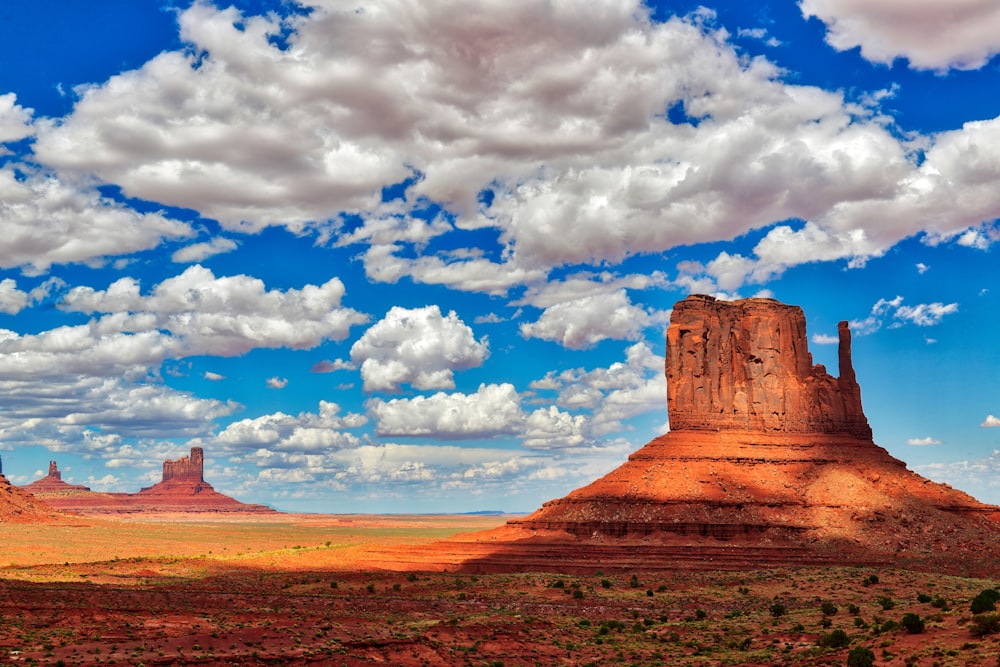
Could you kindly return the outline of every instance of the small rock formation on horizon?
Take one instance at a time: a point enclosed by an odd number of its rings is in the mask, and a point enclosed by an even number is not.
[[[778,565],[886,563],[981,572],[1000,566],[1000,507],[982,504],[967,494],[915,474],[873,442],[851,357],[851,335],[846,321],[839,324],[839,378],[811,362],[802,309],[770,299],[755,298],[729,302],[695,294],[675,304],[667,331],[666,373],[670,430],[632,454],[627,462],[600,479],[499,528],[456,538],[437,547],[439,555],[423,554],[425,560],[442,557],[471,571],[504,571],[542,569],[583,572],[616,569],[751,569]]]
[[[164,461],[161,482],[142,489],[137,493],[99,493],[77,485],[69,485],[62,481],[55,462],[51,462],[48,476],[23,487],[45,503],[62,510],[88,514],[179,513],[274,513],[274,509],[263,505],[247,504],[218,492],[204,480],[204,450],[193,446],[189,456]]]
[[[0,523],[12,523],[23,524],[45,522],[53,520],[59,517],[58,512],[38,501],[30,494],[11,484],[2,473],[2,459],[0,459]]]
[[[23,490],[37,496],[40,494],[50,494],[80,492],[90,492],[89,488],[83,485],[78,485],[70,484],[62,480],[61,472],[58,469],[56,461],[50,461],[47,475],[22,487]]]

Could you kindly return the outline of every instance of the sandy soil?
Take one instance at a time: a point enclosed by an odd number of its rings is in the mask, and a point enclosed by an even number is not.
[[[969,602],[979,591],[1000,585],[1000,579],[976,579],[882,567],[781,568],[736,572],[595,572],[570,576],[546,573],[477,575],[457,572],[372,568],[373,553],[404,553],[450,535],[495,527],[508,517],[295,516],[265,521],[230,516],[193,522],[174,515],[110,521],[87,519],[49,525],[0,525],[0,664],[91,665],[461,665],[499,667],[538,665],[844,665],[851,647],[871,648],[877,665],[999,665],[1000,635],[975,636]],[[919,635],[894,626],[907,613],[917,614],[926,625]],[[837,629],[851,640],[848,647],[819,646]],[[786,612],[772,615],[776,603]]]

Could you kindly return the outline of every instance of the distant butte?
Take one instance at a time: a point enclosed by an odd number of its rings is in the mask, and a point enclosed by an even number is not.
[[[696,294],[675,304],[667,331],[666,375],[670,431],[633,453],[625,464],[594,482],[494,530],[462,536],[410,557],[413,561],[461,563],[469,571],[556,570],[570,572],[623,569],[747,569],[781,565],[887,563],[964,572],[994,571],[999,561],[1000,507],[983,504],[963,492],[918,476],[873,442],[851,358],[851,334],[846,321],[839,324],[839,377],[832,377],[822,365],[814,365],[808,349],[803,310],[762,297],[728,302]]]
[[[50,463],[48,475],[22,488],[45,503],[58,509],[87,514],[184,513],[275,513],[274,509],[262,505],[246,504],[218,492],[204,480],[204,453],[201,447],[191,448],[190,455],[174,460],[163,461],[162,481],[135,494],[121,493],[100,493],[91,491],[85,486],[67,484],[63,481],[54,461]]]
[[[2,459],[0,459],[0,523],[15,523],[19,524],[42,523],[55,519],[59,516],[57,512],[46,505],[38,501],[30,494],[12,485],[2,473]]]

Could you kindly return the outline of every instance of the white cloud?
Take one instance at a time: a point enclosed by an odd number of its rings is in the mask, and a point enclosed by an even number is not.
[[[991,414],[990,413],[980,425],[981,428],[989,428],[1000,427],[1000,418],[997,417]]]
[[[365,391],[397,391],[402,384],[410,384],[417,389],[454,388],[453,371],[480,366],[489,354],[488,340],[484,337],[477,342],[471,329],[452,311],[444,317],[437,305],[413,309],[393,306],[383,319],[371,326],[351,348],[351,361],[360,365]]]
[[[560,410],[555,405],[548,408],[540,408],[532,412],[526,419],[522,444],[526,447],[532,449],[548,449],[578,447],[584,444],[588,439],[589,431],[587,419],[581,415],[575,416]]]
[[[215,237],[211,241],[194,244],[180,249],[172,253],[171,260],[176,263],[189,263],[200,262],[212,256],[232,251],[238,247],[237,243],[233,240],[222,237]]]
[[[930,436],[922,438],[911,438],[907,440],[907,444],[913,446],[925,446],[938,445],[942,444],[942,442]]]
[[[481,384],[474,394],[440,392],[428,397],[418,396],[411,399],[393,399],[387,402],[380,399],[370,399],[366,405],[370,413],[376,421],[376,434],[382,436],[414,436],[444,439],[481,438],[515,434],[520,430],[524,417],[516,390],[510,383],[498,384]]]
[[[558,391],[557,405],[570,410],[590,410],[592,415],[587,426],[587,434],[592,438],[623,429],[625,420],[638,415],[657,410],[666,412],[666,384],[662,357],[654,355],[646,343],[637,343],[627,348],[625,361],[613,363],[609,367],[589,370],[575,369],[556,373],[550,372],[543,378],[532,383],[530,388],[541,391],[549,390]]]
[[[598,294],[559,303],[546,308],[536,322],[521,324],[520,331],[524,337],[554,341],[570,349],[581,349],[588,348],[606,339],[638,340],[644,328],[665,322],[666,314],[647,310],[633,304],[623,288],[610,293]]]
[[[799,4],[806,19],[815,16],[828,25],[827,43],[840,51],[860,46],[862,56],[871,61],[891,65],[896,58],[906,58],[914,69],[978,69],[1000,50],[1000,6],[991,0],[964,0],[948,2],[933,0],[883,0],[873,3],[854,0],[802,0]]]
[[[476,257],[447,261],[436,256],[421,256],[414,258],[405,258],[396,254],[400,249],[399,244],[373,245],[366,251],[363,257],[366,274],[373,281],[394,284],[404,277],[408,277],[417,283],[446,286],[452,289],[474,292],[482,292],[500,296],[505,295],[514,286],[542,281],[547,275],[546,271],[539,269],[522,269],[512,262],[497,263],[481,257]]]
[[[811,338],[812,342],[816,344],[823,345],[839,344],[839,337],[827,334],[814,334]]]
[[[239,420],[230,424],[212,439],[201,441],[213,447],[219,446],[223,451],[232,453],[251,452],[262,449],[278,452],[327,452],[340,449],[357,447],[360,443],[358,437],[344,430],[362,427],[367,421],[366,417],[355,413],[339,416],[340,407],[334,403],[320,400],[318,413],[301,412],[296,416],[279,412],[255,418]]]
[[[902,296],[897,296],[892,299],[880,299],[873,307],[870,315],[863,320],[855,320],[850,323],[852,331],[858,335],[865,335],[873,333],[881,329],[888,317],[892,319],[890,327],[898,327],[907,322],[911,322],[919,326],[933,326],[939,324],[942,318],[946,315],[958,312],[958,303],[944,304],[937,302],[912,306],[904,305]]]
[[[779,225],[760,243],[756,258],[722,257],[715,267],[718,289],[733,291],[742,277],[758,281],[796,263],[846,258],[858,263],[923,230],[946,238],[998,216],[1000,197],[990,186],[993,120],[932,137],[923,164],[886,127],[875,95],[854,104],[838,93],[781,82],[781,70],[763,58],[746,59],[704,13],[654,23],[638,0],[608,0],[582,5],[543,2],[487,3],[473,12],[459,12],[447,1],[370,2],[360,14],[340,3],[317,0],[311,14],[287,19],[241,16],[237,10],[196,3],[178,16],[185,50],[162,53],[142,67],[86,89],[69,118],[39,124],[36,154],[40,162],[119,185],[127,195],[192,208],[236,231],[280,224],[297,231],[314,226],[324,239],[342,232],[342,212],[360,214],[363,226],[343,233],[343,242],[368,243],[365,266],[372,280],[394,282],[407,275],[420,282],[501,295],[515,285],[540,281],[553,266],[609,261],[689,244],[727,239],[791,218],[810,221],[801,230]],[[453,225],[458,231],[494,227],[503,248],[503,261],[399,255],[403,244],[418,246]],[[426,210],[427,201],[445,205],[454,222],[420,222],[411,213]],[[980,146],[978,160],[953,160],[948,150],[972,143]],[[679,104],[693,121],[674,124],[662,112]],[[382,188],[402,184],[400,198],[389,206],[381,201]],[[267,39],[284,28],[292,31],[285,51]]]
[[[0,96],[0,144],[19,140],[31,136],[34,132],[32,125],[32,111],[17,104],[16,95],[11,92]]]
[[[0,246],[0,268],[20,267],[27,273],[44,273],[53,264],[80,263],[99,265],[108,257],[128,254],[157,247],[164,239],[182,239],[195,235],[188,224],[167,218],[158,213],[139,213],[100,195],[98,191],[87,187],[77,188],[54,175],[24,168],[29,174],[20,179],[11,165],[0,168],[0,225],[4,230],[4,242]]]
[[[203,375],[204,378],[210,381],[214,382],[224,380],[226,376],[210,371],[206,371]]]
[[[324,360],[316,363],[310,368],[310,372],[315,373],[326,373],[335,372],[341,370],[356,370],[357,366],[350,362],[339,358],[332,361],[328,360]]]
[[[938,324],[945,315],[955,313],[958,309],[958,303],[944,304],[936,302],[928,304],[919,304],[915,306],[911,306],[901,305],[897,310],[894,316],[898,319],[911,321],[919,326],[932,326]]]
[[[18,289],[16,281],[10,278],[5,278],[0,283],[0,312],[12,315],[16,314],[26,307],[29,301],[29,294]]]
[[[286,387],[288,383],[287,378],[283,378],[275,376],[267,379],[266,382],[266,386],[271,389],[282,389]]]
[[[235,356],[256,348],[288,347],[295,349],[311,348],[328,339],[340,340],[346,337],[351,326],[367,322],[368,316],[340,305],[346,288],[338,278],[332,278],[321,286],[307,285],[300,289],[267,290],[262,280],[244,275],[217,277],[208,269],[195,264],[182,273],[155,286],[149,295],[141,295],[139,283],[131,278],[121,278],[102,291],[86,287],[72,288],[59,306],[70,312],[108,313],[92,327],[108,333],[129,332],[163,340],[170,349],[164,355],[176,357],[203,354]],[[160,331],[169,331],[170,337],[163,336]]]
[[[923,274],[927,272],[930,268],[929,266],[921,262],[920,262],[915,265],[919,274]]]

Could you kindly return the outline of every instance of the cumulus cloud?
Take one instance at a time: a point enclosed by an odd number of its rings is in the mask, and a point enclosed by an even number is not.
[[[942,444],[942,442],[930,436],[922,438],[910,438],[907,440],[907,444],[913,446],[925,446],[938,445]]]
[[[411,399],[393,399],[389,401],[372,399],[365,405],[376,422],[376,434],[382,436],[418,436],[445,439],[483,438],[515,434],[520,430],[524,417],[516,390],[511,383],[498,384],[481,384],[476,392],[471,394],[439,392],[431,396],[418,396]]]
[[[266,380],[266,386],[271,389],[282,389],[286,387],[288,383],[287,378],[282,378],[277,376],[273,376]]]
[[[555,406],[550,406],[546,409],[541,408],[534,411],[526,418],[522,443],[526,447],[532,449],[548,449],[572,447],[578,447],[587,441],[589,433],[587,418],[582,415],[575,416],[560,410]]]
[[[316,0],[308,16],[256,17],[198,2],[178,15],[185,49],[161,54],[141,67],[85,89],[70,117],[37,124],[36,156],[41,163],[118,185],[130,196],[191,208],[233,230],[255,230],[268,225],[318,229],[322,237],[370,245],[363,258],[371,280],[394,282],[407,275],[416,281],[496,294],[541,278],[554,266],[610,261],[685,245],[727,239],[789,219],[807,220],[803,227],[780,223],[763,238],[753,258],[720,257],[714,279],[721,290],[732,291],[740,280],[761,280],[797,263],[845,258],[855,263],[883,253],[899,240],[922,232],[948,239],[1000,214],[1000,194],[996,193],[995,119],[929,137],[922,161],[886,127],[874,94],[852,102],[841,94],[783,82],[780,69],[763,58],[746,59],[704,12],[655,23],[638,0],[604,0],[584,6],[531,0],[510,5],[486,2],[474,12],[458,12],[445,0],[373,1],[361,13],[334,1]],[[442,233],[494,229],[502,247],[502,259],[445,259],[399,252]],[[448,220],[419,221],[429,201],[447,207]],[[843,1],[817,2],[804,12],[845,14]],[[342,212],[361,216],[362,226],[344,230]],[[386,186],[400,190],[392,207],[381,201]],[[885,25],[913,26],[895,19],[897,4]],[[269,38],[287,33],[281,46]]]
[[[569,410],[591,410],[591,416],[587,424],[587,434],[592,438],[623,429],[625,420],[648,412],[666,409],[666,384],[662,358],[655,355],[646,343],[638,343],[627,348],[624,362],[615,362],[606,368],[566,370],[558,373],[549,372],[542,378],[531,383],[530,387],[537,391],[558,391],[556,405]]]
[[[885,0],[875,3],[860,2],[856,0],[802,0],[799,7],[806,18],[817,17],[827,25],[827,42],[839,51],[860,47],[862,56],[871,61],[890,65],[898,58],[906,58],[914,69],[979,69],[1000,50],[1000,8],[993,0],[962,0],[958,2],[938,2],[934,0]]]
[[[204,378],[210,381],[220,381],[225,379],[225,376],[211,371],[206,371],[203,375]]]
[[[192,238],[194,232],[188,224],[167,218],[158,213],[140,213],[103,196],[95,189],[72,186],[53,174],[29,170],[26,177],[20,178],[11,165],[0,168],[0,225],[4,230],[4,243],[0,245],[0,268],[20,267],[24,272],[36,274],[46,272],[52,264],[81,263],[99,265],[106,258],[151,249],[168,239]]]
[[[15,93],[0,95],[0,144],[19,140],[31,136],[34,132],[32,125],[32,111],[17,104]]]
[[[989,428],[1000,427],[1000,418],[997,417],[991,414],[988,414],[984,421],[980,425],[981,428]]]
[[[269,450],[275,452],[326,452],[338,449],[355,447],[360,444],[358,437],[346,431],[365,425],[368,421],[364,415],[352,413],[340,416],[340,406],[333,402],[319,401],[319,411],[314,413],[304,412],[294,415],[278,412],[255,418],[239,420],[230,424],[211,440],[203,440],[198,443],[206,442],[229,453],[245,454],[259,450]]]
[[[570,349],[589,348],[606,339],[635,340],[640,338],[644,329],[655,324],[662,324],[666,315],[661,312],[656,312],[634,305],[623,288],[610,293],[593,295],[559,303],[546,308],[536,322],[521,324],[520,331],[523,337],[554,341]]]
[[[383,319],[371,326],[351,348],[351,361],[360,365],[365,391],[398,391],[402,384],[409,384],[418,389],[454,388],[453,371],[480,366],[490,353],[486,337],[477,341],[470,327],[463,322],[453,310],[443,317],[437,304],[420,308],[410,309],[394,306]]]
[[[208,269],[195,264],[179,275],[161,282],[147,295],[141,294],[139,282],[132,278],[123,278],[111,284],[106,291],[81,286],[71,289],[62,300],[60,308],[72,312],[108,314],[91,327],[106,331],[128,332],[165,340],[171,357],[204,354],[235,356],[256,348],[288,347],[294,349],[309,349],[328,339],[341,340],[348,335],[350,327],[368,321],[367,315],[341,305],[345,290],[343,283],[334,277],[322,285],[307,285],[300,289],[268,290],[260,279],[244,275],[217,277]]]

